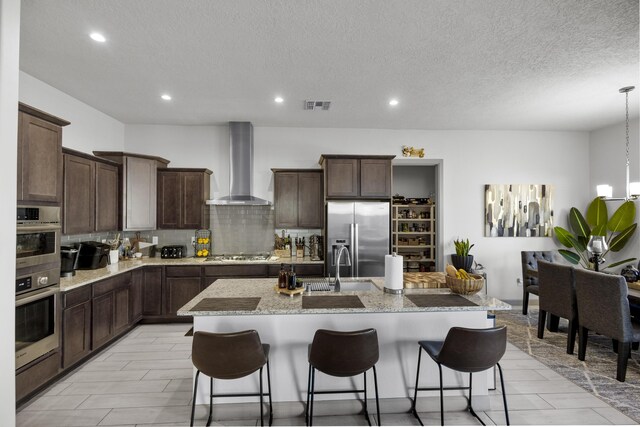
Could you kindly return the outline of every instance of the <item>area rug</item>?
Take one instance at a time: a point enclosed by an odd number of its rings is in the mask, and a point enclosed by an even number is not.
[[[628,364],[625,382],[616,381],[617,354],[613,352],[611,339],[592,333],[590,334],[584,363],[578,360],[578,344],[576,339],[574,355],[566,354],[567,331],[568,321],[561,319],[558,333],[553,333],[545,329],[544,339],[537,339],[537,329],[538,309],[529,309],[529,314],[525,316],[520,311],[498,312],[496,318],[496,324],[508,326],[508,341],[564,377],[598,397],[640,424],[640,351],[632,350]]]

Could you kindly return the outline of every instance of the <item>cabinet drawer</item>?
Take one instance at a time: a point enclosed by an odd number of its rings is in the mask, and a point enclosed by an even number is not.
[[[104,280],[93,285],[93,297],[99,296],[112,291],[119,288],[125,287],[130,285],[131,278],[131,274],[130,272],[124,273],[108,279]]]
[[[233,265],[211,266],[205,266],[205,276],[218,277],[267,277],[267,264],[261,264],[259,265]]]
[[[70,307],[89,301],[91,297],[92,286],[87,285],[82,287],[75,290],[70,291],[63,294],[63,307],[65,308]]]
[[[201,266],[165,266],[165,275],[168,277],[200,277],[201,273]]]
[[[296,275],[299,277],[320,277],[324,276],[324,264],[303,264],[301,265],[296,265],[295,267]]]

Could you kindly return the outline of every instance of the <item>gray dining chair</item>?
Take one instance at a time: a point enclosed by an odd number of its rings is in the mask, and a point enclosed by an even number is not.
[[[522,312],[525,316],[528,312],[529,294],[539,295],[538,274],[538,260],[544,260],[550,262],[554,261],[554,251],[521,251],[522,282],[523,288],[523,301]]]
[[[574,272],[574,268],[570,265],[548,262],[540,259],[537,264],[538,268],[539,304],[538,327],[538,331],[537,335],[539,339],[543,339],[546,319],[547,314],[554,315],[560,318],[564,318],[569,321],[567,343],[567,354],[573,354],[575,345],[575,341],[578,328],[578,315],[576,299]]]
[[[623,276],[576,269],[575,274],[579,329],[579,350],[578,357],[581,362],[585,360],[589,330],[617,341],[617,380],[621,382],[625,381],[627,365],[632,343],[640,341],[640,326],[631,320],[629,305],[627,284]]]

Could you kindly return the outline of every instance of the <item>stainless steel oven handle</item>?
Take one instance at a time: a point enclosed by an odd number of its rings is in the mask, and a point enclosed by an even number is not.
[[[19,234],[27,232],[40,231],[60,231],[61,229],[60,224],[49,224],[27,225],[20,225],[20,223],[17,227],[17,233]]]
[[[54,295],[60,292],[59,286],[53,286],[42,291],[34,292],[36,293],[29,294],[23,298],[19,295],[17,296],[16,303],[16,307],[18,307],[32,302],[41,299]]]

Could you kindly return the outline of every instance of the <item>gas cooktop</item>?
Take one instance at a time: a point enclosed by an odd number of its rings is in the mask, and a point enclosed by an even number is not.
[[[228,254],[214,255],[210,256],[205,260],[210,261],[265,261],[270,258],[270,254],[260,253],[262,254]]]

